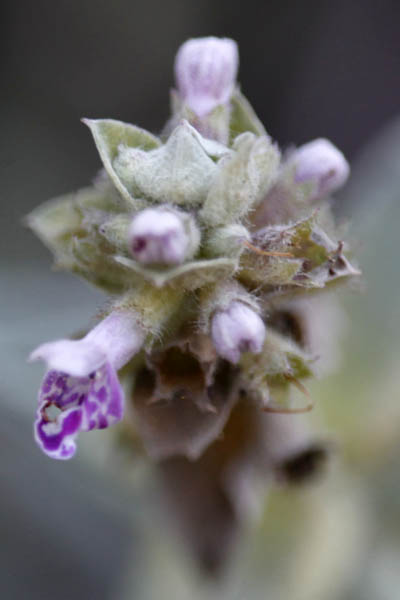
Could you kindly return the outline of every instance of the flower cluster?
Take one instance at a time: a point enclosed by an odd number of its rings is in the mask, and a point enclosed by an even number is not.
[[[312,343],[313,318],[326,299],[320,293],[359,274],[347,258],[345,244],[336,237],[328,196],[345,183],[350,169],[342,153],[327,140],[318,139],[282,155],[237,85],[238,53],[235,41],[210,37],[188,41],[180,48],[175,62],[176,89],[172,91],[172,115],[160,137],[131,124],[113,120],[83,120],[91,132],[104,167],[91,186],[45,204],[29,215],[29,225],[54,254],[57,266],[79,275],[111,295],[105,318],[82,339],[45,343],[32,353],[32,359],[43,359],[49,366],[40,390],[34,437],[43,451],[53,458],[66,459],[75,454],[77,433],[110,426],[123,418],[124,406],[121,377],[130,396],[126,399],[126,427],[134,427],[149,455],[158,461],[175,494],[190,481],[204,469],[209,470],[207,482],[211,505],[216,495],[224,493],[233,507],[240,496],[238,475],[248,463],[283,480],[298,481],[314,471],[325,452],[292,414],[292,390],[303,387],[301,380],[312,375],[324,350]],[[208,533],[203,528],[200,553],[212,554],[213,525]]]

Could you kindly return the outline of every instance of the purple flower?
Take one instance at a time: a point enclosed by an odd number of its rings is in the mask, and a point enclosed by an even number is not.
[[[175,62],[175,74],[179,94],[183,100],[199,117],[203,117],[219,105],[227,103],[232,93],[236,78],[238,67],[238,52],[236,43],[232,40],[227,38],[206,37],[197,39],[190,39],[181,46],[177,54]]]
[[[117,372],[140,348],[143,342],[144,334],[133,313],[128,311],[114,311],[92,330],[81,340],[62,340],[41,345],[31,355],[30,360],[43,359],[50,369],[46,374],[39,391],[39,403],[34,426],[35,441],[48,456],[58,459],[67,459],[72,457],[76,450],[76,438],[79,432],[105,428],[121,420],[123,413],[123,392],[118,379]]]
[[[240,359],[241,352],[249,351],[255,353],[260,353],[262,349],[266,332],[264,324],[259,315],[252,309],[242,302],[238,301],[233,301],[227,309],[216,312],[213,317],[211,323],[211,334],[214,345],[218,354],[227,360],[233,363],[237,363]]]
[[[350,170],[349,165],[344,156],[329,140],[321,138],[312,141],[298,148],[293,154],[290,161],[294,163],[295,167],[295,180],[298,182],[314,182],[316,186],[314,194],[315,198],[323,196],[333,192],[344,184],[349,176]]]
[[[132,254],[136,260],[144,264],[179,264],[184,261],[189,245],[189,239],[184,227],[182,220],[177,214],[167,209],[155,209],[149,208],[138,213],[133,219],[129,229],[129,244]]]

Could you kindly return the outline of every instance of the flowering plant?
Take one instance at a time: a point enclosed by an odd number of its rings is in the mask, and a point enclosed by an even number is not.
[[[299,481],[314,471],[326,452],[291,413],[304,410],[292,405],[292,388],[306,389],[300,381],[313,375],[323,352],[312,335],[326,302],[321,293],[359,274],[346,255],[346,245],[338,238],[330,209],[330,195],[346,181],[350,170],[342,153],[324,138],[281,154],[237,85],[238,51],[234,41],[209,37],[190,40],[181,46],[175,61],[176,89],[171,92],[172,115],[159,137],[136,126],[111,119],[83,120],[93,136],[103,167],[91,186],[47,203],[29,214],[28,224],[54,254],[57,267],[74,272],[111,296],[102,320],[81,339],[44,343],[30,357],[46,361],[48,368],[39,393],[34,437],[43,451],[53,458],[68,459],[75,453],[77,433],[107,427],[123,419],[125,403],[126,427],[134,427],[148,454],[159,462],[164,478],[175,499],[188,497],[191,488],[216,509],[204,515],[210,525],[194,525],[188,510],[187,522],[201,555],[212,554],[213,522],[229,521],[227,532],[237,518],[245,473],[267,473],[288,481]],[[125,401],[121,381],[129,394]],[[219,506],[222,497],[226,503],[224,511]]]

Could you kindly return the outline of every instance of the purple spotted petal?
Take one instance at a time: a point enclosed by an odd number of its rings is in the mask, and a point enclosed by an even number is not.
[[[116,372],[110,364],[106,363],[101,369],[87,377],[75,377],[56,371],[49,371],[44,378],[39,394],[39,405],[34,428],[35,438],[39,446],[48,456],[58,459],[67,459],[72,457],[76,450],[76,438],[79,432],[105,428],[121,420],[123,413],[123,393]]]
[[[75,407],[64,411],[59,414],[56,421],[50,421],[44,417],[42,412],[38,410],[38,416],[34,428],[35,438],[40,447],[48,456],[58,459],[67,459],[72,457],[76,450],[76,445],[75,440],[82,421],[82,412],[80,407]]]
[[[94,429],[103,429],[121,420],[123,415],[123,392],[116,373],[108,362],[104,367],[97,371],[91,380],[89,389],[82,406],[83,416],[82,431],[88,431]]]

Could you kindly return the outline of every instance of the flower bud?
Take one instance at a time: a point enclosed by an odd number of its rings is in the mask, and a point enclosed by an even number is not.
[[[315,182],[315,187],[314,198],[321,197],[330,193],[341,187],[346,181],[349,175],[350,170],[349,165],[341,151],[337,148],[327,139],[320,138],[303,145],[296,150],[291,159],[295,166],[295,180],[298,182]]]
[[[183,220],[178,214],[167,209],[157,209],[149,208],[138,213],[133,219],[129,229],[128,239],[131,252],[135,259],[143,264],[163,264],[170,265],[182,263],[185,259],[190,243],[188,233],[186,232]]]
[[[266,332],[263,321],[257,313],[245,304],[239,301],[233,301],[227,309],[215,313],[211,322],[211,334],[216,350],[220,356],[233,363],[238,363],[241,353],[248,351],[255,353],[260,353],[262,349]]]
[[[181,46],[177,54],[175,62],[175,74],[179,94],[183,100],[200,118],[211,112],[217,106],[228,102],[233,90],[238,68],[238,52],[236,43],[228,38],[205,37],[207,38],[190,39]]]

